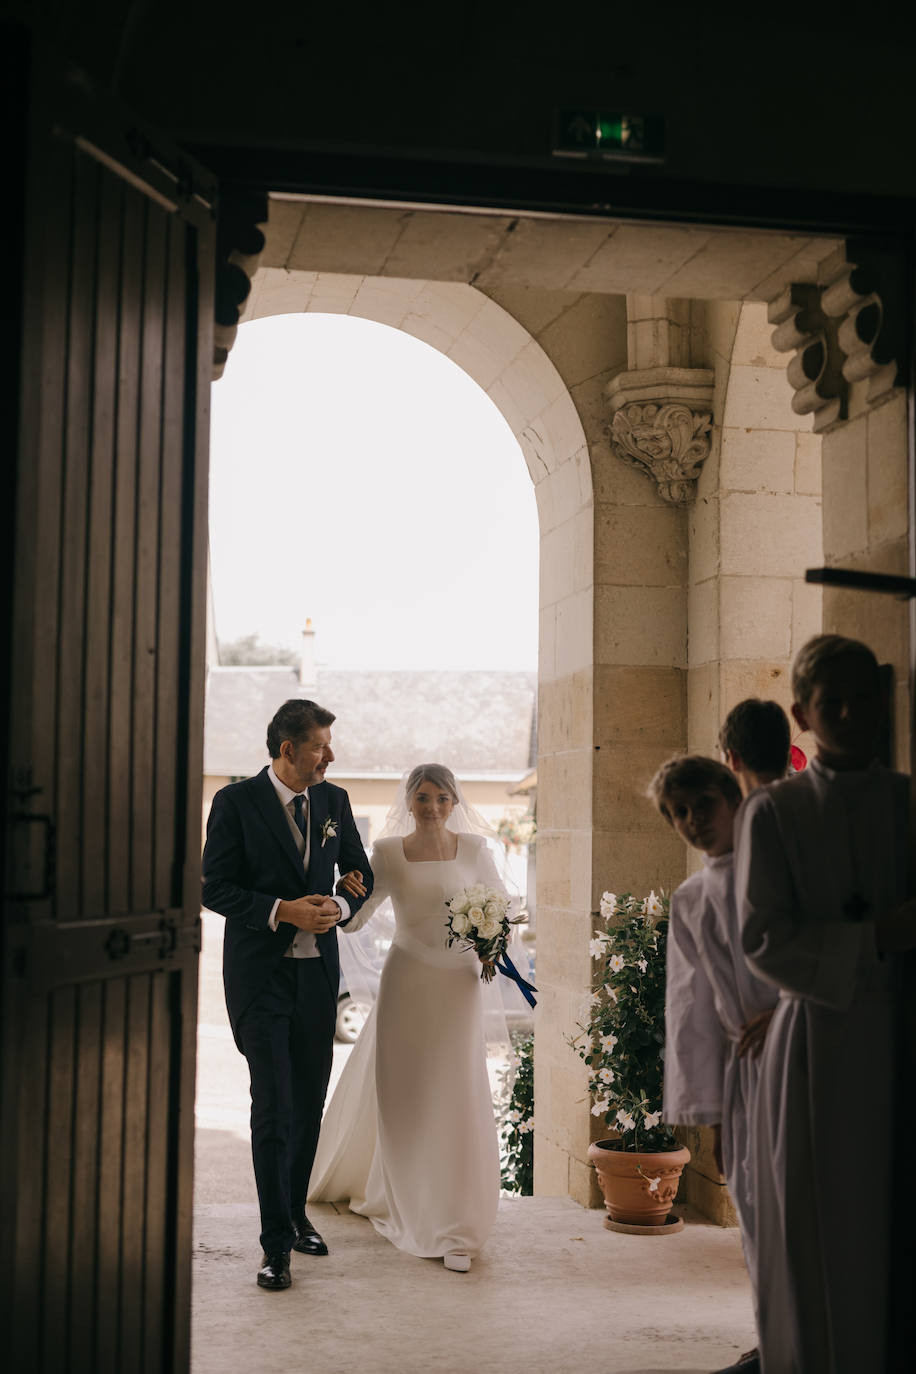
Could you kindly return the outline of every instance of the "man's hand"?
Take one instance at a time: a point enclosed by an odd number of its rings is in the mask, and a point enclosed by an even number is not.
[[[875,938],[878,951],[883,954],[894,953],[902,953],[916,948],[916,899],[911,898],[891,912],[875,921]]]
[[[336,891],[345,893],[356,898],[365,897],[367,890],[362,880],[362,873],[358,870],[352,870],[341,877],[337,885]]]
[[[775,1009],[771,1008],[757,1015],[742,1026],[737,1051],[738,1057],[744,1057],[749,1054],[753,1058],[757,1058],[761,1052],[772,1016]]]
[[[298,899],[280,902],[277,911],[277,921],[288,923],[302,930],[317,934],[324,934],[340,921],[341,913],[340,907],[331,897],[319,895],[310,895]]]

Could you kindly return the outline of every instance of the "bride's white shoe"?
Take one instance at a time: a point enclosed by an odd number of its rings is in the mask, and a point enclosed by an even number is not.
[[[443,1258],[445,1267],[456,1272],[468,1272],[471,1267],[471,1258],[467,1252],[459,1251],[445,1253]]]

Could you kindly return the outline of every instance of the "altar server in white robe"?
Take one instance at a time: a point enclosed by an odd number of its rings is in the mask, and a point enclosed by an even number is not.
[[[752,975],[742,953],[734,896],[732,840],[734,819],[742,797],[737,779],[727,766],[706,757],[687,755],[673,758],[661,767],[650,786],[650,794],[661,813],[686,843],[704,854],[704,869],[688,878],[671,897],[666,960],[666,1032],[663,1118],[671,1123],[713,1126],[716,1164],[725,1177],[737,1210],[748,1272],[755,1288],[755,1217],[752,1186],[751,1123],[757,1084],[757,1058],[777,996],[775,990]],[[731,1368],[752,1374],[759,1368],[756,1349],[746,1352]]]
[[[761,1059],[755,1140],[760,1344],[764,1374],[847,1374],[886,1370],[888,1264],[895,1055],[896,953],[916,946],[916,919],[911,906],[899,907],[905,895],[908,780],[874,762],[883,711],[877,663],[867,645],[831,634],[808,641],[793,664],[793,716],[816,740],[816,756],[805,771],[749,796],[736,834],[736,889],[744,950],[753,971],[780,991]]]

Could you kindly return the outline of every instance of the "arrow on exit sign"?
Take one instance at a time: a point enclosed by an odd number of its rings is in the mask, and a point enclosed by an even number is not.
[[[579,108],[558,110],[553,153],[559,156],[636,161],[664,161],[664,120],[658,117],[615,111],[601,111]]]

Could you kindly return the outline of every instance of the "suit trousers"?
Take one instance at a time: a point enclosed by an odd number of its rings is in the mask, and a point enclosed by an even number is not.
[[[295,1237],[291,1219],[304,1208],[332,1064],[337,995],[332,989],[321,957],[305,959],[282,958],[267,983],[246,1010],[239,1027],[239,1040],[250,1070],[252,1155],[261,1216],[261,1243],[265,1252],[290,1251]]]

